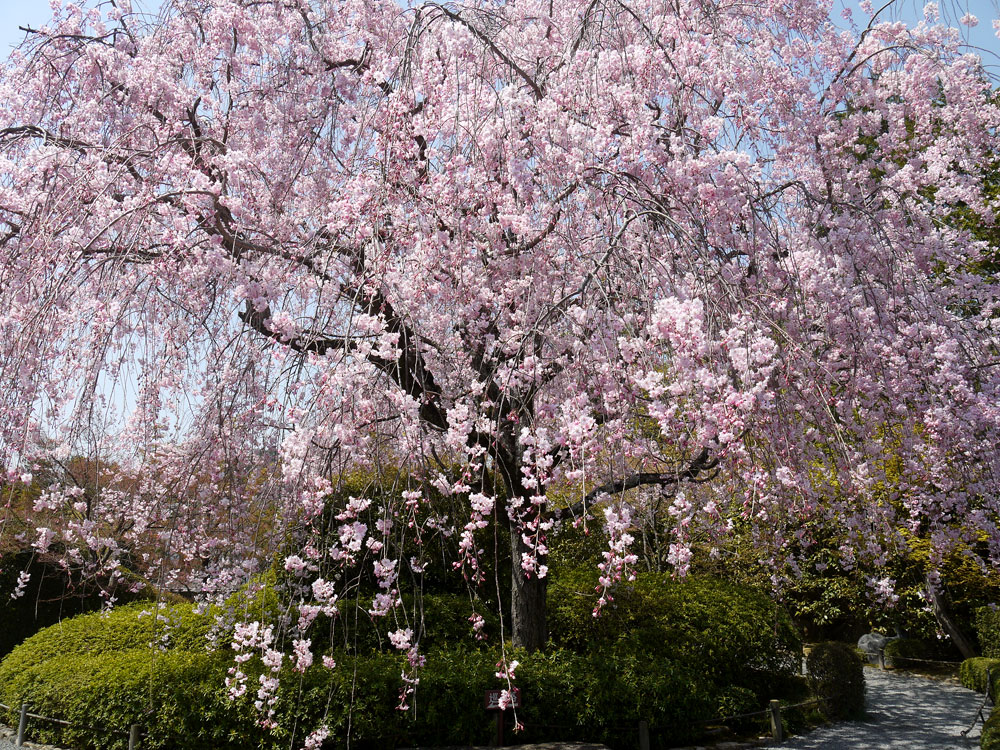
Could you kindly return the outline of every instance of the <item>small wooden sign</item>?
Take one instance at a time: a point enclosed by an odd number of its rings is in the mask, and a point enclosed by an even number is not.
[[[486,690],[485,705],[486,710],[500,710],[500,698],[503,691],[499,689]],[[510,690],[510,700],[508,704],[508,708],[517,708],[521,707],[520,694],[520,689],[515,687]]]

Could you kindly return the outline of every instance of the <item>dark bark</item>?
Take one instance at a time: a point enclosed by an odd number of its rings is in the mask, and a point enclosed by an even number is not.
[[[930,597],[935,618],[940,626],[951,639],[962,655],[963,659],[973,658],[979,655],[971,640],[966,636],[964,632],[952,618],[949,611],[950,607],[947,595],[941,587],[933,584],[929,573],[926,578],[927,590]]]
[[[511,615],[513,645],[531,651],[540,650],[546,643],[548,636],[547,628],[546,599],[548,578],[540,578],[536,575],[526,573],[521,565],[522,554],[530,551],[521,538],[521,532],[512,521],[510,526],[511,534],[512,563],[511,570]]]

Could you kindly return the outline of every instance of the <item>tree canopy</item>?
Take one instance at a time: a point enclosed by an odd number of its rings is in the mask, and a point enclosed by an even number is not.
[[[173,0],[153,19],[116,0],[96,11],[69,3],[13,53],[0,74],[0,438],[12,489],[46,458],[90,455],[129,471],[130,481],[95,487],[84,504],[78,488],[54,482],[32,503],[25,540],[77,567],[93,560],[109,575],[124,557],[163,587],[224,591],[240,584],[278,553],[302,585],[302,633],[316,607],[333,609],[361,570],[375,581],[372,616],[392,614],[403,580],[418,580],[435,534],[458,539],[457,567],[481,579],[482,531],[502,519],[512,535],[513,640],[530,648],[543,644],[547,543],[563,524],[596,516],[608,533],[597,607],[633,565],[632,528],[644,497],[665,501],[673,523],[668,562],[683,573],[694,533],[722,539],[737,521],[752,528],[766,558],[825,524],[845,530],[844,559],[878,564],[903,526],[921,530],[937,550],[970,539],[996,564],[1000,411],[996,274],[977,272],[991,251],[985,241],[952,217],[956,204],[991,224],[996,207],[978,166],[995,159],[999,113],[980,63],[933,14],[916,28],[865,17],[839,29],[820,0],[759,3],[593,0],[413,3],[390,0]],[[236,638],[247,650],[272,646],[248,623]],[[339,492],[356,476],[372,477],[380,492]],[[400,626],[392,643],[410,651],[414,634]],[[311,660],[304,635],[295,658]]]

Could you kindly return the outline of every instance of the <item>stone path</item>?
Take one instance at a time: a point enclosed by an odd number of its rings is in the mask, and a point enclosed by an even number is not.
[[[866,668],[865,673],[867,688],[867,718],[861,721],[840,723],[817,729],[807,734],[764,747],[786,750],[971,750],[979,748],[980,722],[965,738],[960,735],[972,722],[983,699],[982,695],[956,685],[915,676]]]
[[[0,750],[18,750],[15,745],[16,732],[11,728],[0,725]],[[61,750],[50,746],[41,745],[29,742],[25,742],[21,749],[34,750]]]

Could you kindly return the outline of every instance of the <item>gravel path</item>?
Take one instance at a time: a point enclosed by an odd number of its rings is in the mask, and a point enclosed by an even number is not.
[[[983,699],[982,695],[959,686],[918,677],[867,668],[865,672],[867,688],[867,718],[861,721],[838,723],[780,743],[764,746],[784,750],[962,750],[979,748],[980,722],[965,738],[960,735],[972,722]]]

